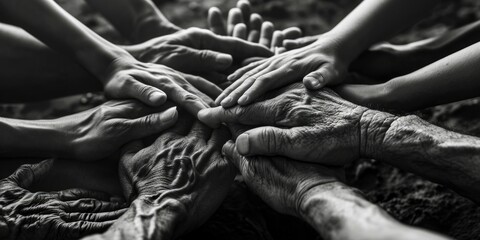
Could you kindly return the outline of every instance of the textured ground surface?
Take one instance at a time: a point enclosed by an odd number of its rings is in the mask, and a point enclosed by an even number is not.
[[[460,239],[480,239],[480,208],[445,188],[415,176],[371,160],[363,160],[349,169],[351,183],[363,190],[370,199],[380,205],[395,217],[405,223],[430,229]],[[307,226],[295,219],[279,215],[268,208],[245,188],[243,184],[238,182],[233,188],[229,197],[212,219],[200,229],[184,238],[197,240],[199,236],[213,239],[318,239],[317,235]],[[360,1],[354,0],[305,0],[299,1],[293,0],[271,1],[251,0],[257,11],[281,27],[292,26],[299,26],[308,34],[317,34],[327,30],[338,21]],[[442,33],[450,28],[459,26],[480,19],[480,2],[472,0],[444,1],[439,9],[432,9],[435,14],[429,17],[417,26],[393,40],[398,43],[406,42]],[[477,99],[448,105],[425,110],[417,114],[436,124],[468,134],[480,136],[480,103]],[[25,105],[0,105],[0,115],[4,116],[33,119],[54,117],[78,111],[101,102],[102,98],[95,94],[71,97],[49,102]],[[183,0],[169,0],[160,7],[172,21],[183,27],[195,26],[204,27],[206,11],[211,6],[218,6],[225,10],[234,5],[235,0],[199,0],[195,1]],[[79,0],[62,0],[62,5],[88,25],[110,40],[120,42],[118,34]]]

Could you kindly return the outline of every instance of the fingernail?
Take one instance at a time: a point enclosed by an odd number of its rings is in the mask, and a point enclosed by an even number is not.
[[[177,118],[177,114],[178,114],[176,107],[174,107],[165,111],[160,117],[161,122],[168,122],[172,121]]]
[[[227,75],[227,80],[230,81],[232,81],[234,79],[234,75],[232,74],[228,76]]]
[[[245,105],[249,99],[249,97],[244,95],[245,96],[240,97],[240,100],[239,98],[238,102],[240,105]]]
[[[225,99],[221,101],[221,105],[224,107],[229,105],[233,100],[231,97],[226,97]]]
[[[149,101],[152,103],[158,104],[163,103],[163,101],[164,95],[158,92],[153,92],[149,97]]]
[[[227,54],[218,54],[216,57],[215,62],[219,65],[223,67],[227,67],[231,65],[233,61],[233,57]]]
[[[237,149],[240,154],[245,155],[249,153],[249,143],[248,134],[242,134],[237,138],[236,143]]]
[[[321,85],[320,81],[318,79],[312,78],[307,78],[306,80],[308,81],[311,87],[312,88],[316,89],[320,87]]]

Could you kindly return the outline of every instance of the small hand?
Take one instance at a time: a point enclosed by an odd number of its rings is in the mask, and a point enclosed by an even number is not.
[[[0,239],[76,239],[88,234],[104,231],[119,217],[125,212],[125,204],[117,201],[112,202],[107,194],[78,189],[72,189],[55,192],[31,192],[25,189],[46,175],[52,166],[53,160],[48,160],[32,165],[23,165],[13,174],[9,177],[0,181]]]
[[[360,157],[360,122],[362,115],[367,109],[351,103],[341,98],[329,89],[318,91],[308,91],[300,82],[267,94],[261,101],[247,106],[237,106],[227,109],[219,107],[203,110],[198,114],[198,118],[203,122],[213,127],[217,126],[222,122],[243,124],[251,126],[263,126],[247,131],[236,139],[236,145],[240,154],[247,156],[259,155],[284,156],[298,160],[334,165],[343,165]]]
[[[244,180],[251,190],[255,193],[274,209],[278,212],[295,216],[302,217],[300,212],[310,190],[314,188],[330,192],[332,183],[336,183],[345,176],[342,168],[329,168],[316,164],[308,164],[280,157],[245,157],[239,154],[233,142],[229,141],[224,146],[222,151],[226,158],[235,165],[242,175]]]
[[[200,110],[205,108],[213,104],[210,98],[200,91],[202,87],[207,88],[213,84],[202,78],[181,73],[166,66],[139,62],[132,57],[125,56],[112,62],[104,78],[105,92],[109,97],[120,99],[131,98],[137,99],[146,104],[152,106],[161,106],[168,99],[176,104],[180,107],[187,109],[190,113],[195,114]]]
[[[231,107],[237,104],[244,105],[248,105],[270,90],[287,85],[303,78],[303,82],[307,88],[315,90],[319,89],[327,85],[331,85],[341,83],[347,75],[347,64],[342,59],[337,50],[337,44],[335,39],[331,39],[327,37],[323,37],[313,43],[302,48],[286,52],[272,57],[268,59],[252,63],[238,70],[227,78],[235,83],[225,89],[223,93],[216,99],[216,103],[220,104],[224,107]]]
[[[271,22],[265,21],[263,19],[259,14],[255,13],[251,14],[251,6],[249,2],[245,0],[241,0],[237,2],[237,7],[230,10],[228,15],[227,26],[224,23],[221,10],[215,7],[209,8],[208,19],[209,28],[217,35],[226,35],[247,40],[250,42],[258,43],[265,46],[271,50],[271,51],[276,53],[282,51],[275,49],[282,47],[284,39],[295,39],[301,36],[302,32],[299,28],[295,27],[288,28],[282,31],[275,31],[274,26]]]
[[[218,207],[226,195],[235,175],[235,170],[220,154],[222,146],[231,137],[227,129],[212,130],[198,121],[194,123],[184,115],[176,126],[163,134],[150,146],[143,148],[139,141],[126,146],[120,164],[120,176],[125,195],[128,199],[136,199],[136,203],[142,202],[154,209],[159,208],[165,204],[175,203],[176,218],[180,218],[181,224],[166,230],[175,231],[174,237],[201,225]],[[160,227],[156,223],[151,232],[158,232]],[[168,221],[166,216],[162,221]]]
[[[68,136],[67,142],[70,142],[73,154],[67,157],[88,161],[100,159],[108,156],[119,150],[121,146],[135,139],[139,139],[157,133],[174,125],[177,119],[177,110],[173,107],[164,111],[159,111],[162,109],[149,107],[135,100],[126,100],[124,101],[111,101],[89,110],[55,120],[57,126],[61,126],[65,136]]]

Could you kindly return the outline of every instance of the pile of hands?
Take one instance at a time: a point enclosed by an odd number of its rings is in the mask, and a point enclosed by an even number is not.
[[[132,239],[179,236],[199,226],[219,207],[238,171],[252,190],[277,211],[299,217],[306,202],[313,189],[323,188],[328,192],[342,186],[343,166],[358,157],[372,155],[362,142],[361,130],[370,110],[348,102],[329,89],[318,90],[325,86],[337,85],[347,80],[349,63],[344,60],[335,38],[327,33],[320,36],[300,38],[302,32],[297,28],[275,30],[272,23],[264,21],[260,15],[251,13],[250,3],[243,0],[229,12],[226,25],[218,8],[210,9],[208,19],[211,31],[197,28],[185,29],[135,45],[123,46],[125,55],[112,63],[102,80],[105,93],[110,98],[136,100],[114,100],[84,112],[58,119],[58,126],[64,130],[65,143],[69,143],[64,157],[87,161],[102,159],[122,150],[119,171],[124,194],[131,207],[127,210],[127,203],[97,193],[76,189],[57,192],[43,192],[33,193],[26,190],[32,182],[40,179],[49,172],[50,161],[22,167],[14,174],[0,183],[1,198],[0,237],[39,236],[64,239],[77,238],[86,234],[104,231],[119,217],[123,216],[103,235],[91,236],[96,239],[126,236]],[[133,231],[122,231],[122,222],[134,219],[137,214],[143,214],[144,223],[135,222]]]

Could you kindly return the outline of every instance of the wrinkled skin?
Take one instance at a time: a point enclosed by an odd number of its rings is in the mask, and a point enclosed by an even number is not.
[[[105,86],[104,91],[108,97],[119,99],[136,99],[148,105],[158,107],[165,103],[167,99],[173,102],[177,105],[188,110],[190,113],[195,114],[200,110],[210,106],[213,102],[205,94],[217,95],[221,90],[203,78],[182,73],[163,65],[148,63],[144,63],[136,60],[130,56],[119,58],[112,62],[109,68],[105,73],[105,77],[101,80]]]
[[[227,109],[219,107],[204,110],[200,112],[198,116],[201,121],[213,127],[217,126],[222,122],[243,124],[253,126],[264,126],[247,131],[236,139],[236,144],[239,152],[243,155],[249,156],[256,155],[279,155],[302,161],[314,162],[332,165],[343,165],[360,157],[360,122],[362,115],[368,110],[342,99],[331,90],[327,89],[320,91],[309,91],[299,82],[266,95],[264,99],[248,106],[237,106]]]
[[[327,85],[334,85],[343,82],[347,76],[348,64],[345,57],[340,55],[340,50],[338,46],[338,40],[333,37],[328,37],[324,36],[315,42],[307,46],[286,52],[258,62],[252,63],[238,70],[229,76],[228,80],[235,82],[230,86],[216,99],[216,103],[221,105],[226,108],[231,107],[237,104],[244,105],[250,104],[270,90],[278,88],[303,79],[305,86],[310,89],[319,89]]]
[[[158,137],[154,143],[144,149],[139,142],[126,145],[120,164],[120,173],[122,185],[125,194],[128,199],[134,199],[126,215],[103,235],[92,236],[88,239],[167,239],[179,236],[202,224],[219,206],[226,195],[235,175],[235,168],[222,157],[220,152],[223,145],[230,136],[228,130],[222,129],[212,130],[198,121],[192,124],[190,120],[186,120],[187,116],[180,116],[181,121],[174,128]]]
[[[270,206],[278,212],[298,217],[301,217],[300,211],[304,200],[306,200],[309,191],[313,188],[323,187],[325,191],[329,191],[332,185],[338,184],[340,179],[344,179],[344,172],[342,168],[330,168],[315,164],[299,162],[282,157],[264,157],[260,156],[254,157],[245,157],[239,154],[233,141],[228,141],[224,146],[222,151],[228,160],[232,162],[238,169],[249,188],[261,198]]]
[[[194,73],[222,72],[231,67],[234,60],[240,61],[246,58],[255,57],[268,57],[273,54],[266,48],[258,44],[247,42],[241,39],[216,35],[206,29],[190,28],[165,36],[156,38],[137,45],[123,47],[130,53],[140,61],[162,64],[183,72]]]
[[[67,136],[66,142],[70,143],[71,151],[72,154],[66,157],[87,161],[97,160],[109,156],[120,149],[121,146],[133,140],[143,138],[159,132],[172,126],[177,121],[177,112],[175,107],[162,111],[166,107],[160,108],[155,108],[149,107],[135,100],[125,100],[123,101],[109,101],[97,107],[82,112],[57,119],[57,126],[61,126],[65,136]]]
[[[79,189],[72,189],[55,192],[31,192],[25,189],[46,175],[53,164],[53,160],[47,160],[38,164],[30,165],[23,165],[13,174],[9,177],[0,181],[0,239],[76,239],[85,235],[103,231],[113,224],[116,219],[125,213],[125,203],[110,197],[106,194]]]

